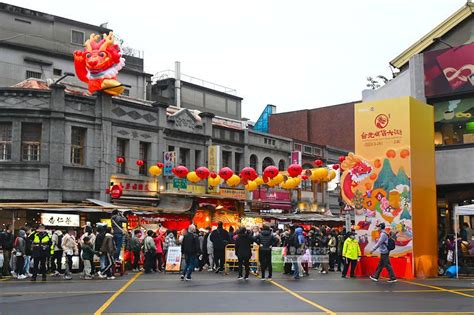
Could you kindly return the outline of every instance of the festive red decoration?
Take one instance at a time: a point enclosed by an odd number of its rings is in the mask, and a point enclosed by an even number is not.
[[[302,175],[301,178],[303,180],[308,180],[308,176],[306,175]]]
[[[137,160],[136,163],[137,166],[143,166],[144,165],[144,161],[142,160]]]
[[[222,179],[227,180],[232,177],[233,174],[234,176],[234,172],[230,169],[231,168],[225,167],[219,171],[219,175]]]
[[[209,169],[203,166],[200,167],[195,170],[195,171],[197,175],[200,179],[207,179],[209,177],[210,173]]]
[[[176,173],[176,169],[174,166],[171,171],[173,174],[178,175]]]
[[[159,162],[155,165],[162,169],[164,166],[164,164],[160,162]]]
[[[213,171],[210,175],[210,177],[214,179],[217,178],[218,175],[214,172]]]
[[[341,163],[347,158],[344,156],[340,156],[339,159],[339,160]]]
[[[335,170],[337,170],[341,167],[340,166],[339,164],[335,164],[331,167]]]
[[[110,194],[112,198],[117,199],[115,198],[120,198],[122,194],[123,190],[123,188],[121,186],[117,185],[113,185],[111,189],[110,190]]]
[[[323,165],[323,161],[318,159],[319,160],[315,160],[314,162],[317,167],[319,167]]]
[[[268,183],[269,179],[268,177],[264,175],[262,178],[264,182],[264,183]]]
[[[291,164],[288,168],[288,173],[291,177],[295,177],[299,176],[302,172],[303,170],[301,165],[297,164]]]
[[[279,174],[279,171],[277,167],[273,166],[269,166],[264,169],[264,176],[270,178],[268,179],[272,179]]]
[[[187,168],[184,166],[180,165],[175,168],[175,175],[180,178],[185,178],[189,172]]]
[[[251,180],[255,180],[258,176],[257,172],[252,168],[250,167],[245,167],[241,172],[241,178],[246,181]]]
[[[118,157],[117,156],[116,161],[118,164],[123,164],[125,161],[126,160],[122,157]]]

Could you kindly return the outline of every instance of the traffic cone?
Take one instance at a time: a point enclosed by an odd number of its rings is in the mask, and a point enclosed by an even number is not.
[[[403,278],[407,280],[411,280],[414,279],[414,275],[412,265],[411,255],[407,255],[406,257],[406,261],[404,277]]]

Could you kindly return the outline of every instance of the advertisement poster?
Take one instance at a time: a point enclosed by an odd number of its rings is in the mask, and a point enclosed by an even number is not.
[[[273,247],[272,250],[271,260],[273,271],[274,272],[283,272],[284,270],[284,262],[283,251],[283,247]]]
[[[392,251],[392,255],[403,255],[412,251],[413,228],[412,223],[412,203],[410,149],[410,125],[407,116],[409,109],[407,104],[393,104],[381,102],[375,106],[363,103],[355,105],[355,140],[356,154],[350,154],[342,164],[342,168],[349,171],[344,173],[341,179],[342,196],[345,202],[354,208],[355,214],[355,227],[363,255],[367,255],[368,250],[374,246],[379,237],[376,226],[380,223],[385,222],[388,232],[396,234],[396,248]]]
[[[168,250],[166,260],[166,264],[165,271],[174,272],[178,272],[180,271],[181,259],[182,261],[181,247],[179,246],[172,246],[174,247],[169,247]]]
[[[432,105],[434,106],[435,124],[435,145],[446,145],[474,143],[474,98],[464,98],[445,101],[436,102]]]
[[[163,175],[165,176],[169,176],[173,175],[172,170],[176,165],[176,162],[177,156],[175,151],[167,151],[169,152],[164,152],[164,164]]]
[[[464,92],[474,91],[474,43],[432,51],[424,53],[425,94],[428,97],[440,96]]]

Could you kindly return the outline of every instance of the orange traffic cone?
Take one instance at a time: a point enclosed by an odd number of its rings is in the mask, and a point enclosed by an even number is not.
[[[407,255],[406,260],[405,271],[403,279],[410,280],[414,279],[414,275],[412,266],[412,262],[411,255]]]

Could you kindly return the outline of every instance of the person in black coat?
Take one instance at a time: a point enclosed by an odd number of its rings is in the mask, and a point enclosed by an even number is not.
[[[181,279],[182,280],[190,281],[192,273],[194,268],[198,266],[198,257],[201,253],[199,238],[196,234],[196,228],[193,224],[188,227],[188,233],[184,237],[181,246],[181,251],[184,256],[185,260],[185,266],[182,274]]]
[[[235,252],[238,259],[238,272],[239,274],[238,279],[240,280],[242,279],[247,280],[249,276],[250,270],[250,263],[249,261],[252,255],[251,248],[254,241],[253,237],[250,234],[245,228],[241,228],[238,232],[238,235],[235,244]],[[245,267],[245,275],[243,278],[243,267]]]
[[[272,269],[271,258],[272,248],[276,243],[276,239],[273,234],[269,226],[264,225],[260,234],[257,236],[256,241],[257,244],[260,245],[259,250],[259,257],[262,275],[262,279],[265,279],[265,273],[268,268],[268,279],[272,279]]]
[[[230,237],[228,232],[223,228],[223,223],[218,221],[218,228],[211,233],[210,237],[213,244],[214,252],[214,259],[215,263],[218,268],[215,273],[217,273],[224,270],[225,256],[225,246],[230,243]]]

